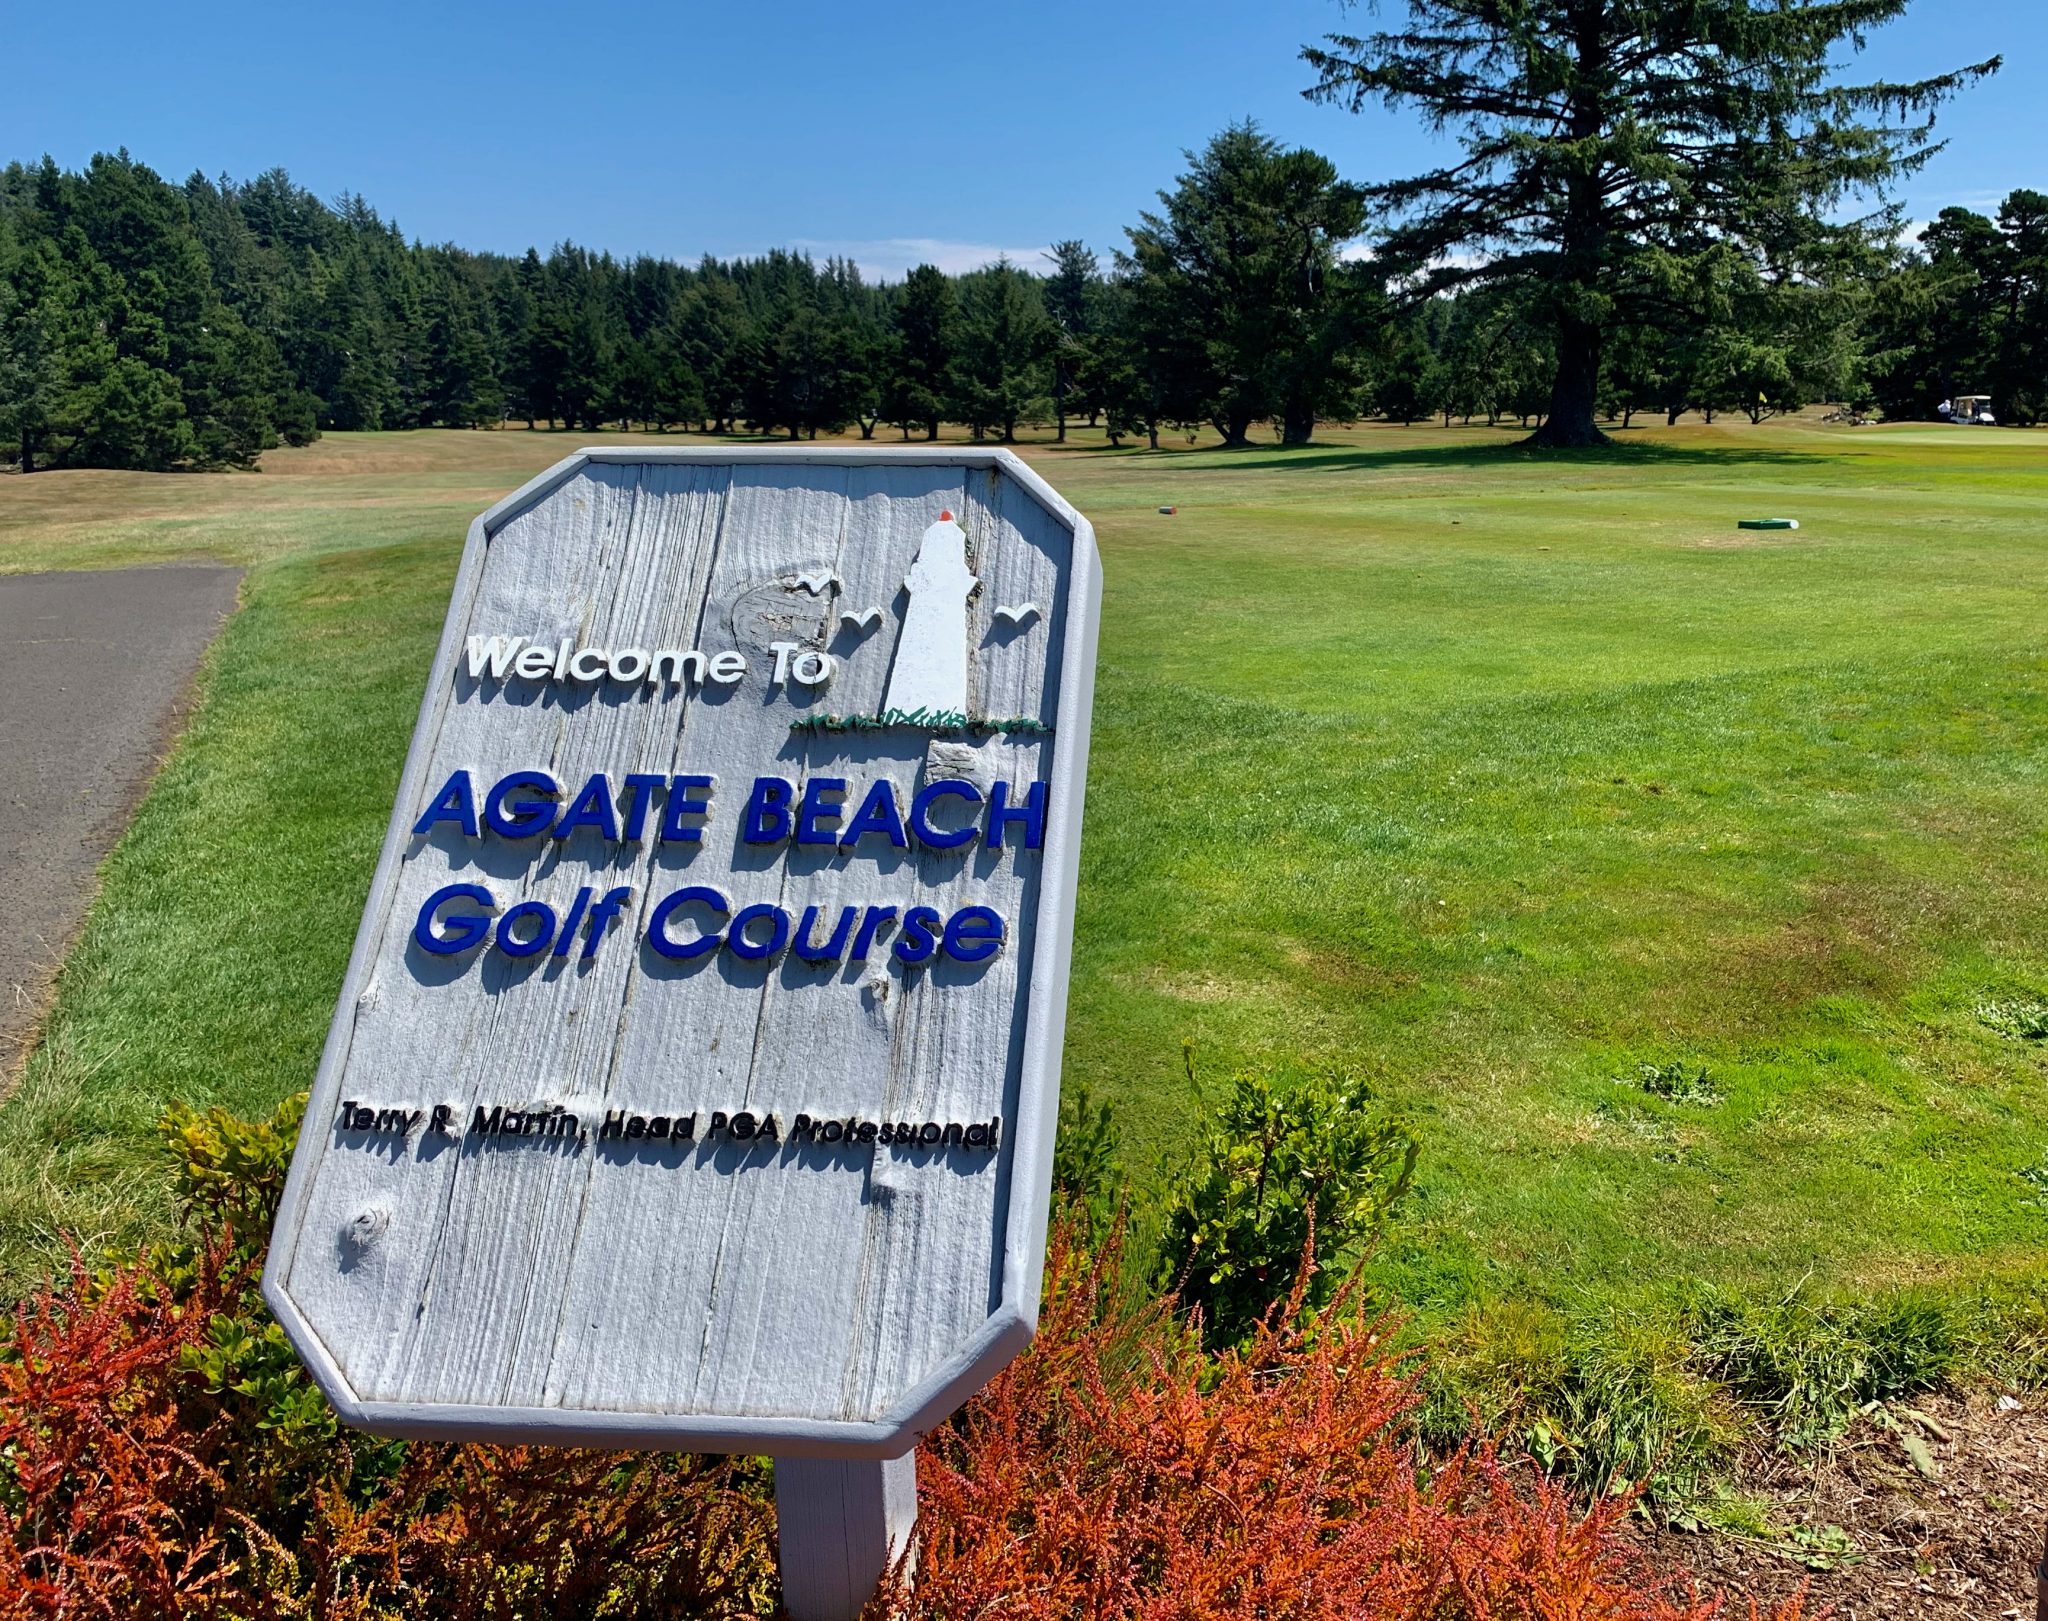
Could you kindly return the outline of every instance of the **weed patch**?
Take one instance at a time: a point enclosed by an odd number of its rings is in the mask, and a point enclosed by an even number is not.
[[[1987,1001],[1976,1008],[1976,1015],[1981,1023],[2000,1034],[2016,1040],[2038,1041],[2048,1037],[2048,1004],[2032,998]]]
[[[1704,1065],[1688,1066],[1682,1062],[1674,1061],[1661,1064],[1640,1064],[1632,1082],[1623,1079],[1620,1084],[1633,1084],[1645,1093],[1672,1103],[1712,1107],[1724,1102],[1724,1097]]]
[[[1934,1389],[1945,1381],[1958,1360],[1955,1336],[1946,1312],[1932,1300],[1903,1295],[1872,1301],[1814,1304],[1795,1293],[1775,1302],[1742,1301],[1720,1290],[1700,1289],[1691,1304],[1696,1366],[1720,1381],[1755,1414],[1781,1446],[1816,1447],[1837,1439],[1863,1407]]]

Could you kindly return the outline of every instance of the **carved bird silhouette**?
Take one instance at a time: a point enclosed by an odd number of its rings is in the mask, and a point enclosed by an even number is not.
[[[996,605],[993,610],[994,619],[1020,628],[1041,615],[1041,610],[1038,604],[1028,601],[1017,605]]]
[[[884,616],[884,609],[878,605],[860,611],[844,610],[839,617],[840,629],[852,628],[864,635],[878,627]]]
[[[822,595],[830,588],[838,583],[836,574],[830,570],[796,575],[796,584],[812,595]]]

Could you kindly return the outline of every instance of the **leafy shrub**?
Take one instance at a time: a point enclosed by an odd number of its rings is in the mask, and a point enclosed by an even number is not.
[[[1816,1303],[1799,1296],[1760,1302],[1699,1283],[1653,1304],[1611,1308],[1578,1320],[1522,1301],[1491,1301],[1472,1307],[1424,1376],[1431,1395],[1420,1426],[1431,1445],[1456,1446],[1472,1431],[1514,1439],[1546,1468],[1594,1494],[1634,1488],[1682,1523],[1711,1520],[1725,1502],[1724,1473],[1738,1445],[1758,1436],[1789,1448],[1817,1447],[1834,1439],[1871,1406],[1937,1388],[1971,1367],[2021,1385],[2048,1386],[2048,1289],[2011,1287],[1964,1303],[1904,1292],[1870,1300]]]
[[[1065,1212],[1082,1223],[1090,1243],[1100,1243],[1123,1205],[1125,1193],[1119,1157],[1120,1134],[1109,1102],[1095,1103],[1085,1083],[1062,1088],[1052,1178],[1055,1201]]]
[[[2048,1038],[2048,1004],[2032,998],[2021,998],[1991,1001],[1981,1004],[1975,1010],[1979,1020],[1994,1031],[2014,1039],[2037,1040]]]
[[[178,1192],[188,1216],[207,1226],[234,1229],[246,1251],[262,1244],[281,1198],[294,1142],[309,1096],[302,1091],[286,1099],[269,1121],[247,1122],[216,1106],[203,1114],[182,1103],[174,1103],[157,1125],[174,1165]]]
[[[589,1451],[407,1444],[344,1434],[261,1303],[255,1284],[302,1097],[264,1123],[175,1109],[162,1124],[193,1227],[185,1240],[100,1277],[81,1270],[16,1309],[10,1350],[0,1357],[0,1614],[12,1616],[385,1618],[557,1615],[752,1617],[771,1613],[775,1586],[768,1474],[761,1462]]]
[[[1975,1294],[1961,1314],[1959,1358],[2000,1383],[2016,1389],[2036,1391],[2048,1389],[2048,1281],[1992,1284]]]
[[[765,1613],[772,1588],[769,1514],[758,1465],[571,1451],[432,1446],[391,1449],[393,1465],[364,1493],[347,1442],[334,1435],[321,1469],[304,1469],[304,1450],[249,1418],[263,1400],[209,1387],[188,1365],[222,1317],[246,1306],[247,1279],[210,1267],[182,1304],[167,1303],[143,1270],[130,1268],[100,1287],[81,1277],[28,1303],[16,1321],[13,1351],[0,1369],[0,1613],[22,1617],[91,1614],[138,1618],[274,1616],[341,1618],[558,1614],[753,1616]]]
[[[1298,1292],[1309,1310],[1323,1307],[1333,1295],[1338,1267],[1314,1272],[1297,1292],[1303,1258],[1319,1248],[1341,1264],[1350,1260],[1379,1229],[1412,1180],[1418,1144],[1402,1125],[1379,1114],[1369,1087],[1357,1077],[1311,1074],[1285,1080],[1264,1069],[1235,1074],[1228,1097],[1206,1122],[1205,1140],[1196,1161],[1168,1194],[1159,1258],[1159,1280],[1201,1313],[1206,1341],[1213,1347],[1241,1342],[1255,1333],[1276,1301]]]
[[[1712,1477],[1740,1436],[1739,1416],[1723,1392],[1691,1368],[1692,1347],[1681,1322],[1668,1312],[1615,1308],[1575,1324],[1546,1308],[1508,1299],[1472,1308],[1437,1370],[1427,1433],[1436,1445],[1457,1446],[1475,1425],[1481,1433],[1514,1437],[1541,1465],[1597,1497],[1630,1491],[1645,1493],[1668,1506],[1689,1504],[1710,1489]]]
[[[1647,1489],[1670,1501],[1686,1502],[1701,1494],[1719,1460],[1737,1440],[1737,1425],[1725,1395],[1688,1367],[1689,1342],[1672,1324],[1656,1313],[1615,1309],[1583,1325],[1572,1338],[1563,1379],[1554,1396],[1554,1411],[1562,1424],[1565,1473],[1591,1493]]]

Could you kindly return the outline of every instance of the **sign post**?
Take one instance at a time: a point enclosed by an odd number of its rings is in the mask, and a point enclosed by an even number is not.
[[[800,1620],[855,1615],[911,1532],[915,1444],[1031,1339],[1044,1249],[1099,597],[1099,566],[1089,525],[1012,454],[991,449],[634,448],[585,450],[542,475],[473,524],[393,816],[290,1172],[264,1278],[265,1297],[338,1413],[360,1428],[406,1436],[772,1454],[787,1605]]]

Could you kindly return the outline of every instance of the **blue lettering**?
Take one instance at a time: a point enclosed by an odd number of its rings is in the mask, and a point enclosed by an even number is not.
[[[702,824],[683,822],[684,817],[707,817],[710,811],[709,794],[716,780],[712,775],[675,775],[671,780],[661,832],[662,842],[700,843],[702,838]]]
[[[845,779],[834,777],[813,777],[806,782],[796,824],[796,844],[832,846],[838,842],[837,834],[821,826],[823,822],[839,819],[844,813],[843,797],[848,789]]]
[[[590,902],[593,892],[588,886],[579,889],[570,909],[562,923],[553,953],[557,957],[568,957],[573,944],[575,932]]]
[[[631,886],[620,886],[609,891],[591,908],[585,944],[581,956],[585,959],[592,958],[606,931],[624,905],[629,902],[633,892]],[[568,931],[564,930],[564,940],[568,938]]]
[[[494,942],[498,949],[510,957],[521,958],[537,954],[550,944],[556,931],[556,915],[551,907],[537,900],[529,900],[514,905],[503,914],[497,925]],[[516,936],[515,926],[531,918],[538,926],[530,938],[522,940]]]
[[[843,847],[850,846],[866,835],[873,833],[885,833],[891,845],[899,850],[907,848],[907,839],[893,784],[888,778],[873,782],[855,816],[847,823],[839,841]]]
[[[959,797],[972,805],[981,803],[981,792],[973,783],[958,779],[943,779],[929,784],[918,792],[913,801],[910,817],[910,827],[920,841],[931,847],[941,849],[956,848],[973,840],[976,833],[972,825],[950,830],[934,829],[927,818],[930,811],[940,798]]]
[[[869,905],[866,909],[850,954],[850,960],[857,962],[866,961],[879,928],[896,917],[896,907],[892,905],[880,906]]]
[[[770,775],[756,778],[744,812],[742,838],[746,844],[765,844],[786,841],[791,833],[791,806],[795,798],[795,787],[786,779]]]
[[[422,950],[434,955],[454,955],[477,946],[487,937],[490,927],[489,917],[462,914],[440,917],[441,908],[459,900],[490,910],[495,908],[494,898],[488,889],[476,884],[458,883],[442,887],[427,897],[418,912],[412,938]],[[435,933],[435,923],[443,925],[445,932]]]
[[[987,847],[996,848],[1003,846],[1007,825],[1020,824],[1024,832],[1023,849],[1042,849],[1044,836],[1046,784],[1041,780],[1030,783],[1021,809],[1009,805],[1010,784],[998,780],[992,786],[984,842]]]
[[[561,789],[553,776],[544,771],[527,770],[510,773],[495,784],[486,799],[484,818],[489,828],[504,838],[513,839],[537,836],[547,832],[559,808],[555,800]],[[532,790],[541,797],[512,798],[522,790]]]
[[[893,950],[899,960],[908,965],[916,965],[927,961],[935,954],[938,942],[933,929],[940,923],[940,914],[930,906],[915,906],[904,915],[902,933]]]
[[[608,779],[601,773],[589,778],[552,831],[556,839],[566,839],[581,828],[596,830],[607,842],[618,842],[619,825]]]
[[[668,779],[661,774],[636,772],[625,775],[623,792],[629,803],[622,838],[628,842],[636,842],[642,839],[655,794],[664,787]]]
[[[705,886],[689,886],[672,893],[657,905],[649,919],[648,940],[653,949],[665,958],[680,961],[692,959],[716,950],[722,940],[722,930],[713,930],[692,941],[680,942],[672,939],[667,932],[667,923],[675,912],[688,905],[701,905],[720,917],[728,917],[732,911],[730,901],[716,889]]]
[[[726,944],[735,955],[749,961],[757,961],[772,957],[781,951],[787,943],[791,927],[789,914],[777,905],[760,903],[747,906],[734,916],[726,935]],[[764,920],[770,923],[769,937],[764,943],[748,939],[746,932],[751,925]]]
[[[456,770],[412,828],[414,834],[427,834],[440,822],[453,821],[459,825],[466,836],[474,838],[479,835],[478,820],[471,777],[467,770]]]
[[[990,907],[978,904],[962,907],[946,922],[942,946],[946,955],[961,963],[977,963],[991,958],[1001,949],[1006,930],[1004,919]]]
[[[858,909],[852,906],[842,907],[837,925],[828,941],[821,947],[812,944],[812,936],[820,917],[820,908],[815,905],[807,906],[795,935],[794,949],[797,956],[806,962],[814,965],[835,962],[844,955],[849,935]]]

